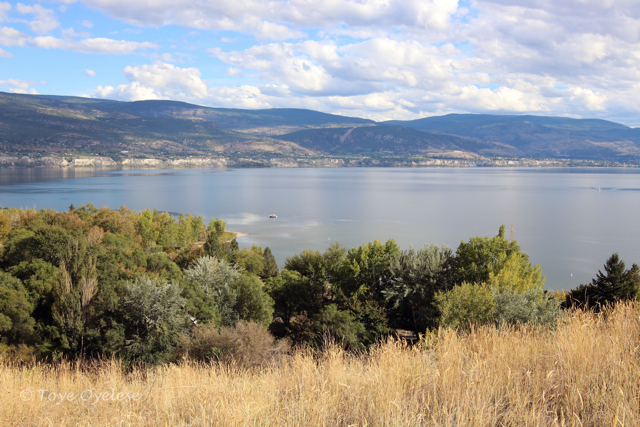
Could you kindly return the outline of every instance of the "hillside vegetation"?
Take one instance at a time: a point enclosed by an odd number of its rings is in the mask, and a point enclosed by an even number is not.
[[[424,156],[445,155],[459,158],[492,157],[521,157],[541,159],[574,159],[625,162],[640,162],[640,130],[602,120],[533,116],[505,116],[457,114],[406,121],[377,122],[301,109],[276,109],[250,110],[204,107],[181,102],[160,100],[127,102],[75,97],[9,94],[0,92],[0,152],[15,155],[71,154],[145,157],[265,155],[275,157],[369,156],[373,154],[377,157],[420,155]]]
[[[0,211],[0,383],[0,425],[404,425],[549,425],[636,425],[640,419],[640,306],[640,266],[627,267],[614,253],[592,281],[565,294],[545,292],[541,267],[531,264],[515,240],[506,238],[503,225],[494,237],[473,237],[453,250],[433,244],[402,250],[392,240],[371,242],[349,249],[334,243],[324,252],[306,250],[288,257],[280,271],[269,248],[241,248],[222,220],[214,219],[205,227],[202,217],[147,210],[111,209],[87,205],[61,212],[45,209],[4,209]]]
[[[498,143],[511,148],[510,155],[529,157],[560,157],[582,159],[614,159],[618,158],[640,159],[640,129],[633,129],[623,125],[609,121],[593,119],[576,119],[560,117],[551,117],[524,115],[520,116],[456,114],[449,115],[425,118],[411,121],[389,121],[384,124],[410,127],[431,133],[435,132],[472,138],[476,141]],[[476,151],[481,154],[491,154],[494,148],[480,148]]]

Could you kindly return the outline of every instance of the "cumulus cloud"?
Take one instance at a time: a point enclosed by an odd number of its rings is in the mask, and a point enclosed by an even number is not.
[[[124,4],[119,0],[82,0],[87,6],[103,11],[116,18],[135,25],[148,26],[177,25],[204,30],[231,30],[253,35],[262,39],[280,40],[305,37],[301,29],[311,28],[369,28],[374,27],[385,32],[389,28],[412,27],[422,29],[442,30],[448,26],[451,15],[457,11],[458,0],[336,0],[328,2],[311,2],[307,0],[241,0],[230,2],[214,2],[206,0],[188,0],[178,3],[167,0],[159,0],[152,2],[131,2]]]
[[[2,27],[0,30],[0,45],[5,46],[24,46],[28,39],[27,35],[13,28],[9,27]]]
[[[57,19],[54,12],[39,5],[28,6],[21,3],[16,4],[16,10],[21,14],[30,14],[34,16],[34,19],[28,22],[30,29],[37,34],[45,34],[57,28],[60,24]]]
[[[8,19],[7,12],[12,9],[11,8],[11,4],[6,2],[0,2],[0,22],[6,21]]]
[[[197,102],[208,98],[210,94],[207,82],[202,79],[200,71],[195,68],[182,68],[159,61],[155,63],[138,66],[128,66],[124,68],[124,73],[130,83],[116,86],[98,86],[94,92],[94,96],[100,97],[134,101],[148,99],[171,99]]]
[[[174,65],[182,55],[152,52],[146,56],[159,62],[125,67],[126,83],[98,86],[94,95],[122,99],[177,99],[204,104],[250,108],[300,107],[380,119],[409,118],[453,112],[536,113],[611,118],[639,125],[640,65],[640,2],[629,0],[476,0],[462,3],[457,0],[341,0],[314,2],[306,0],[238,0],[231,2],[201,0],[133,2],[118,0],[80,0],[86,6],[137,27],[160,27],[168,25],[187,27],[184,38],[171,40],[171,49],[197,49],[187,61],[197,61],[202,44],[219,37],[208,52],[226,66],[180,68]],[[66,49],[79,52],[128,53],[160,48],[155,44],[98,38],[64,29],[60,39],[42,34],[55,23],[46,24],[47,8],[20,5],[19,13],[34,15],[30,28],[41,36],[32,39],[12,28],[0,29],[0,45]],[[228,87],[209,86],[206,80],[220,82],[215,72],[234,77],[226,80],[250,84]],[[0,2],[0,20],[7,18],[11,5]],[[243,33],[253,36],[260,41],[249,47]]]
[[[56,49],[69,50],[84,53],[119,54],[132,54],[139,50],[148,49],[156,49],[160,47],[154,43],[146,42],[137,42],[104,38],[91,38],[79,40],[65,39],[56,38],[51,36],[41,36],[30,39],[29,44],[35,47],[50,49]]]
[[[39,94],[32,86],[46,84],[45,82],[28,81],[24,80],[16,79],[8,79],[6,80],[0,80],[0,86],[8,87],[8,91],[12,93],[31,94]]]
[[[86,72],[87,76],[94,77],[96,74],[96,72],[92,70],[88,69],[85,69],[85,74]]]
[[[0,48],[0,57],[9,58],[13,57],[13,55],[11,53],[4,50]]]
[[[163,99],[167,99],[158,94],[154,88],[146,87],[137,82],[134,82],[129,85],[120,85],[115,88],[111,86],[104,87],[100,86],[97,87],[94,92],[94,96],[101,98],[116,99],[131,101],[148,100]]]
[[[143,86],[155,88],[166,96],[176,99],[203,99],[207,97],[208,87],[206,81],[202,80],[200,71],[196,68],[180,68],[168,63],[156,62],[155,64],[138,66],[134,67],[128,66],[124,69],[125,74],[128,80],[134,83],[138,83]]]

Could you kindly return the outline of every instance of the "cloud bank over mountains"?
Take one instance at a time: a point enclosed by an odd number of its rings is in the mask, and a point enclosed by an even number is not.
[[[640,127],[640,2],[627,0],[469,0],[330,0],[319,2],[304,0],[248,0],[222,1],[202,0],[133,2],[120,0],[67,0],[35,4],[0,2],[0,90],[85,95],[125,100],[176,99],[204,105],[243,108],[294,107],[375,119],[409,119],[452,112],[533,114],[604,118]],[[67,71],[47,74],[47,67],[22,73],[19,64],[47,51],[50,62],[59,57]]]

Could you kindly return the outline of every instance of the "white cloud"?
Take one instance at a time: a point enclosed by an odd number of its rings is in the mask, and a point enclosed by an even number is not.
[[[63,29],[61,32],[62,37],[65,38],[89,38],[93,35],[92,34],[84,31],[77,32],[72,28],[68,28],[70,29]]]
[[[149,100],[160,99],[166,99],[159,95],[154,89],[140,85],[137,81],[129,85],[120,85],[115,88],[111,86],[107,86],[105,87],[99,86],[95,89],[94,94],[95,96],[100,98],[117,99],[129,101]]]
[[[38,34],[45,34],[57,28],[60,24],[57,19],[54,12],[39,5],[28,6],[21,3],[19,3],[15,6],[17,11],[22,14],[30,14],[34,15],[34,19],[27,23],[32,31]]]
[[[16,79],[8,79],[6,80],[0,80],[0,86],[4,86],[9,87],[8,91],[12,93],[31,94],[39,94],[32,86],[46,84],[45,82],[28,81]]]
[[[0,57],[9,58],[13,57],[13,55],[11,53],[4,50],[0,48]]]
[[[11,8],[11,4],[6,2],[0,2],[0,22],[3,22],[8,20],[7,12],[12,9]]]
[[[206,81],[202,80],[200,71],[195,68],[180,68],[168,63],[156,62],[155,64],[138,66],[134,67],[128,66],[123,70],[129,81],[140,84],[146,87],[152,87],[172,99],[203,99],[207,97],[208,87]]]
[[[24,46],[28,39],[27,35],[13,28],[7,27],[2,27],[0,30],[0,45],[5,46]]]
[[[86,72],[87,76],[94,77],[96,74],[96,72],[92,70],[88,69],[85,69],[85,74]]]
[[[120,0],[82,0],[87,6],[103,11],[111,16],[134,25],[147,26],[178,25],[203,30],[231,30],[254,35],[261,39],[280,40],[305,37],[304,33],[299,30],[311,27],[329,29],[344,28],[375,28],[385,33],[390,28],[403,28],[407,27],[440,31],[448,27],[451,15],[457,11],[458,0],[338,0],[319,2],[313,2],[306,0],[240,0],[229,2],[202,0],[187,0],[177,3],[167,0],[157,0],[153,2],[132,2],[124,3]]]
[[[177,59],[170,53],[165,53],[167,52],[160,54],[153,53],[155,54],[153,54],[149,55],[149,57],[166,62],[182,62],[182,60],[181,59]]]
[[[180,68],[168,63],[156,62],[157,63],[138,66],[128,66],[123,70],[130,84],[124,84],[116,87],[108,86],[98,86],[94,92],[95,96],[126,100],[161,99],[172,99],[196,102],[209,98],[209,89],[206,81],[202,80],[200,71],[195,68]]]
[[[84,53],[121,54],[132,54],[139,50],[148,49],[156,49],[160,47],[154,43],[146,42],[137,42],[121,40],[116,40],[104,38],[92,38],[80,40],[61,39],[50,36],[39,36],[29,41],[30,45],[41,48],[69,50]]]
[[[456,0],[332,0],[317,2],[306,0],[235,0],[231,2],[204,0],[125,2],[118,0],[81,0],[87,7],[138,27],[186,26],[183,36],[170,39],[172,51],[194,49],[193,56],[185,57],[178,53],[145,53],[145,57],[160,61],[152,64],[126,67],[127,84],[102,85],[94,94],[122,99],[177,99],[204,104],[250,108],[300,107],[380,119],[407,118],[454,112],[530,113],[624,118],[627,123],[640,123],[640,3],[636,0],[476,0],[460,3]],[[0,31],[0,45],[66,49],[86,53],[130,53],[159,48],[157,44],[111,40],[65,29],[60,37],[43,36],[32,38],[7,26]],[[38,24],[41,32],[53,27],[56,17],[40,6],[21,6],[22,13],[33,13],[32,31]],[[203,42],[219,39],[208,52],[227,65],[197,63]],[[228,87],[210,87],[207,82],[219,82],[223,72],[229,81],[251,84]],[[0,19],[10,19],[11,5],[0,2]],[[196,65],[191,68],[171,66],[183,58]],[[247,46],[248,38],[237,33],[250,34],[260,41]],[[208,31],[225,33],[212,36]]]
[[[87,28],[91,28],[93,27],[93,23],[91,21],[87,20],[84,20],[80,22],[80,25],[85,27]]]

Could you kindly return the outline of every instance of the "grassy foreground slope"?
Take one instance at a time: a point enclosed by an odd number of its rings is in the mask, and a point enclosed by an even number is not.
[[[410,348],[392,341],[374,347],[367,353],[351,356],[334,347],[318,354],[300,350],[270,365],[252,369],[243,369],[230,365],[182,363],[126,372],[115,362],[17,366],[6,360],[0,362],[0,385],[4,391],[0,398],[0,425],[83,425],[200,426],[264,425],[285,426],[314,425],[349,426],[634,426],[640,424],[640,362],[638,351],[640,344],[640,307],[636,304],[620,304],[615,309],[599,314],[588,312],[569,312],[556,327],[480,327],[465,333],[442,329],[416,347]]]

